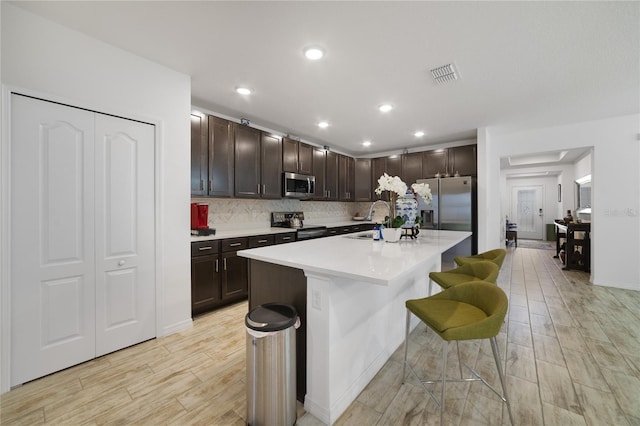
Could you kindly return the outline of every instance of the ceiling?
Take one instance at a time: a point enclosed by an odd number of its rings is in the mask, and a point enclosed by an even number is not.
[[[577,122],[639,112],[640,50],[640,2],[327,2],[111,1],[56,1],[34,2],[20,1],[15,4],[71,28],[192,76],[192,104],[232,118],[247,118],[257,126],[299,136],[306,141],[352,155],[362,155],[428,146],[474,138],[478,127],[515,128]],[[436,85],[428,70],[451,63],[458,69],[459,80]],[[303,57],[304,46],[319,45],[327,52],[321,60],[312,62]],[[242,85],[254,90],[250,96],[238,95],[234,89]],[[395,107],[388,113],[380,113],[377,108],[386,101]],[[325,119],[330,126],[321,130],[316,123]],[[421,139],[412,135],[417,129],[426,132]],[[367,149],[360,144],[366,139],[373,143]]]
[[[557,176],[563,173],[561,165],[574,164],[593,151],[591,147],[577,149],[568,149],[549,152],[532,152],[526,155],[504,157],[500,159],[500,170],[508,172],[504,175],[508,178],[518,178],[548,176]]]

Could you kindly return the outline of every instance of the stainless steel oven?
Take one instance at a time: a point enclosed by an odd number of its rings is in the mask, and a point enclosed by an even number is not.
[[[292,228],[296,229],[296,240],[299,241],[325,237],[328,235],[327,227],[320,225],[304,225],[303,222],[304,216],[303,212],[272,212],[271,219],[271,227],[279,227]]]

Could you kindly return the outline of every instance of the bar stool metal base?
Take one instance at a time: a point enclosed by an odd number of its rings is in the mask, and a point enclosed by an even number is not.
[[[459,348],[458,341],[456,341],[458,360],[460,372],[460,378],[447,378],[446,373],[448,344],[447,340],[442,339],[442,378],[435,380],[426,380],[421,378],[407,361],[409,331],[410,327],[411,311],[407,310],[404,349],[403,370],[402,383],[405,383],[407,367],[429,396],[440,409],[440,424],[443,425],[444,417],[444,400],[446,383],[477,382],[481,382],[497,395],[507,406],[510,423],[513,426],[513,418],[509,401],[507,396],[506,385],[499,357],[496,337],[489,338],[492,350],[503,392],[501,393],[490,384],[474,369],[462,361]],[[438,400],[431,390],[427,388],[426,384],[437,384],[442,383],[440,400]],[[474,378],[463,378],[462,364],[473,374]]]

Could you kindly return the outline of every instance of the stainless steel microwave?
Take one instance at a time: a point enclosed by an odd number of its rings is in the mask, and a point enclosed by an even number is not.
[[[287,198],[312,198],[315,194],[315,176],[305,175],[286,172],[283,175],[283,196]]]

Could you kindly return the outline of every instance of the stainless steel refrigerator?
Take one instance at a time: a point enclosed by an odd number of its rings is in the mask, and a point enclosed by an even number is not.
[[[473,233],[472,237],[466,240],[455,248],[457,253],[454,255],[469,255],[477,253],[477,214],[476,209],[477,203],[474,178],[468,176],[456,177],[420,179],[416,182],[429,184],[432,194],[432,201],[430,205],[426,205],[423,201],[419,201],[422,219],[422,227],[426,229],[433,229],[467,231]]]

